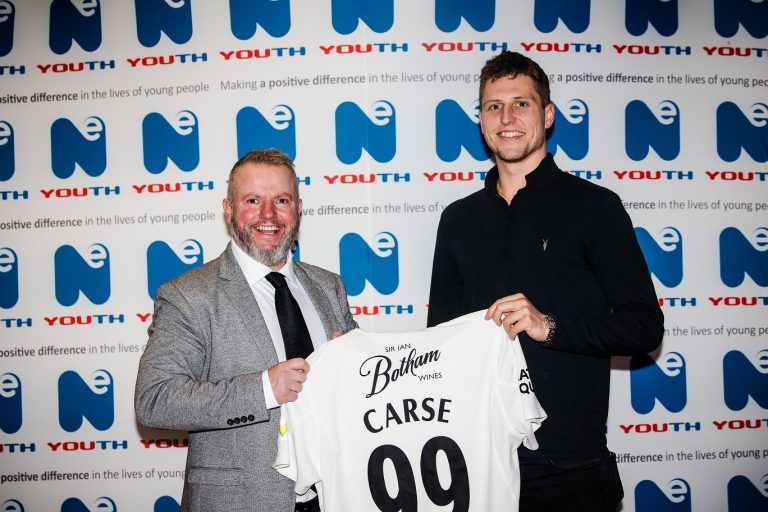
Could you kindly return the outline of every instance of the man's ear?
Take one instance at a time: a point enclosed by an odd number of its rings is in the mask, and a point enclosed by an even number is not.
[[[230,202],[226,197],[222,201],[222,206],[225,218],[226,223],[229,224],[232,216],[232,206]]]
[[[544,109],[545,119],[545,128],[548,129],[553,125],[554,119],[554,104],[550,102]]]

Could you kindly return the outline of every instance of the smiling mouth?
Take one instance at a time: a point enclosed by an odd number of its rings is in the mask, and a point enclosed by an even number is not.
[[[503,132],[498,132],[498,134],[501,138],[510,139],[517,138],[522,136],[525,135],[525,132],[519,131],[501,131]]]
[[[252,228],[259,232],[268,234],[275,233],[280,230],[280,226],[270,225],[256,225]]]

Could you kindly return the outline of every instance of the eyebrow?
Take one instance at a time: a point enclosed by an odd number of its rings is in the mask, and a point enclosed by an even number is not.
[[[522,95],[518,96],[515,96],[510,99],[513,100],[518,100],[522,99],[533,100],[535,101],[535,97],[531,96]],[[483,100],[482,105],[485,105],[486,103],[493,102],[502,102],[505,100],[498,98],[491,98],[489,99]]]

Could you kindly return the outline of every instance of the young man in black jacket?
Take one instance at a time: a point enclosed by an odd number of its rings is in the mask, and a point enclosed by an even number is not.
[[[487,144],[495,156],[496,165],[487,174],[484,188],[450,205],[443,212],[438,229],[432,273],[428,326],[435,325],[466,313],[488,307],[486,318],[504,326],[511,338],[519,335],[537,397],[549,416],[536,434],[540,447],[536,452],[520,448],[521,482],[520,511],[615,511],[623,495],[615,460],[607,449],[605,431],[609,402],[610,355],[632,356],[656,350],[663,337],[663,316],[629,217],[616,193],[561,171],[546,150],[545,137],[555,118],[547,76],[537,63],[518,53],[505,51],[486,62],[480,77],[481,129]]]

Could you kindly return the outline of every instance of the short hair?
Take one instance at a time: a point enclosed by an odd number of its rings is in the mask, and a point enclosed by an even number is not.
[[[230,202],[234,201],[234,183],[238,169],[246,164],[276,166],[287,168],[290,172],[295,188],[296,195],[298,200],[299,194],[294,164],[290,157],[281,150],[274,148],[252,150],[245,154],[235,163],[230,172],[228,179],[227,198]]]
[[[505,50],[487,61],[481,71],[479,87],[479,96],[481,103],[485,85],[489,82],[494,82],[501,78],[507,77],[514,78],[520,75],[528,76],[534,82],[534,88],[540,97],[543,108],[551,103],[550,94],[550,86],[548,77],[540,66],[533,60],[519,53]]]

